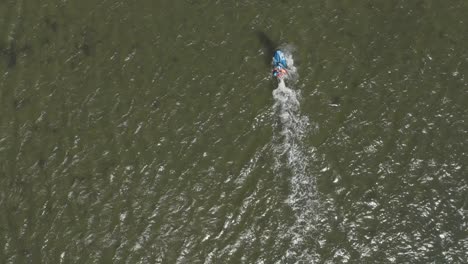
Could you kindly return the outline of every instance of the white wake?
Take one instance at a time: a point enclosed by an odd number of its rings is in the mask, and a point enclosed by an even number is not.
[[[293,261],[296,263],[313,263],[316,258],[310,243],[313,239],[313,233],[316,220],[316,211],[317,203],[315,178],[307,172],[313,154],[313,150],[306,147],[304,142],[304,137],[308,130],[309,124],[308,118],[300,113],[300,91],[289,88],[283,79],[278,83],[278,87],[273,92],[273,97],[275,101],[273,108],[278,120],[275,124],[274,142],[275,170],[277,172],[287,170],[290,175],[290,193],[288,197],[287,202],[294,213],[295,218],[295,222],[285,235],[292,241],[284,260]],[[297,77],[297,72],[290,52],[285,52],[289,68],[290,75],[286,80],[289,86]]]

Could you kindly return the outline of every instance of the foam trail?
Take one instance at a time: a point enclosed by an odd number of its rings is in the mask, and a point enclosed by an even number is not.
[[[277,87],[273,92],[273,97],[275,101],[273,109],[278,118],[275,128],[276,132],[274,135],[275,171],[286,169],[291,172],[290,185],[291,190],[288,197],[287,202],[294,212],[296,220],[294,224],[289,230],[287,235],[291,240],[291,245],[284,260],[291,261],[298,263],[313,263],[316,258],[314,252],[311,252],[310,241],[314,228],[314,224],[316,216],[316,199],[315,180],[313,176],[308,174],[309,154],[303,143],[303,138],[309,126],[309,121],[307,117],[300,114],[300,95],[299,90],[294,90],[288,87],[284,80],[280,80]],[[290,74],[288,81],[293,80],[297,78],[297,73],[290,53],[286,53]]]

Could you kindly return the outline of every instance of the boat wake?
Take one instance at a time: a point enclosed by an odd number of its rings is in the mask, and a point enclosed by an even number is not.
[[[273,92],[273,97],[275,101],[273,109],[275,114],[278,118],[274,125],[273,148],[275,159],[274,171],[278,174],[285,172],[290,175],[290,191],[287,202],[294,213],[295,219],[294,223],[285,235],[292,242],[284,260],[296,262],[313,263],[316,258],[315,254],[311,250],[312,239],[315,223],[317,207],[316,186],[314,177],[308,173],[309,159],[313,157],[313,150],[306,147],[303,141],[309,126],[309,121],[307,117],[300,114],[300,91],[289,88],[286,84],[285,80],[281,79],[278,84],[278,86]],[[285,52],[286,57],[288,64],[289,77],[285,79],[289,85],[293,84],[298,75],[290,52]]]

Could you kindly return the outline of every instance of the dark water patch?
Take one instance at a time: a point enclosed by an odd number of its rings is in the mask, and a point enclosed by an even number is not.
[[[40,157],[37,162],[38,165],[40,169],[44,169],[46,165],[46,160],[42,157]]]
[[[52,18],[46,17],[44,20],[44,22],[48,29],[54,32],[55,34],[58,30],[58,24],[56,20]]]
[[[50,131],[51,132],[54,134],[57,134],[59,132],[59,128],[57,126],[53,125],[49,127]]]
[[[27,55],[32,53],[33,49],[31,45],[27,43],[19,47],[17,45],[15,41],[13,41],[7,46],[9,47],[1,47],[0,45],[0,55],[4,58],[5,64],[9,70],[13,68],[17,65],[18,61],[18,57],[22,55]]]
[[[272,57],[277,47],[277,44],[264,32],[260,30],[256,30],[255,33],[259,41],[262,46],[264,53],[264,60],[267,65],[271,64]]]
[[[45,35],[42,39],[41,42],[42,45],[47,46],[51,44],[50,38],[49,37]]]
[[[83,43],[80,47],[81,52],[86,56],[91,56],[92,54],[92,50],[91,46],[87,43],[85,43],[87,42]]]
[[[33,49],[31,45],[27,43],[25,44],[20,48],[19,52],[23,54],[31,54],[33,51]]]
[[[17,63],[17,52],[16,47],[13,43],[4,53],[7,68],[9,68],[10,69],[15,67]]]
[[[39,131],[40,128],[39,124],[35,123],[33,123],[31,127],[31,131],[35,132]]]
[[[85,28],[82,33],[82,40],[80,44],[78,44],[78,47],[82,54],[86,56],[86,57],[93,56],[95,55],[96,47],[97,44],[99,43],[96,38],[96,34],[95,30],[89,27],[85,27]]]

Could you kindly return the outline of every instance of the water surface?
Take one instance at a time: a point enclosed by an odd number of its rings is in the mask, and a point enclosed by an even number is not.
[[[467,216],[468,86],[467,1],[449,1],[249,1],[106,1],[98,1],[0,2],[0,171],[0,263],[451,263],[468,263]],[[294,47],[292,54],[297,71],[297,80],[281,86],[271,79],[267,41]]]

